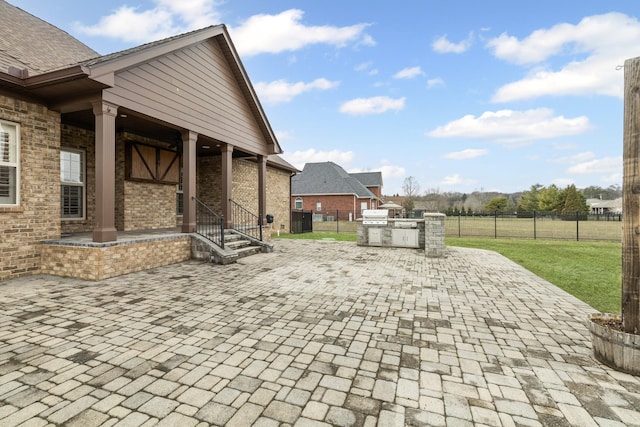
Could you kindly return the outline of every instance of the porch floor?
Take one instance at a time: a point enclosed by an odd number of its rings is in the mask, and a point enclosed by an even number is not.
[[[134,243],[151,242],[179,237],[183,237],[190,233],[182,233],[180,228],[176,227],[172,228],[123,231],[117,231],[117,241],[100,243],[98,242],[93,242],[93,232],[72,233],[64,236],[59,239],[55,239],[43,241],[42,244],[74,246],[99,247],[105,247],[130,244]]]

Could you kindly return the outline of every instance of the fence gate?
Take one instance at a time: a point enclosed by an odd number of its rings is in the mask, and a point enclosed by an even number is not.
[[[312,211],[291,211],[291,232],[296,234],[301,233],[313,232],[312,219]]]

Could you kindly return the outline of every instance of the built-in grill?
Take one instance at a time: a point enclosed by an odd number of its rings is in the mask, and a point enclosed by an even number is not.
[[[388,210],[384,209],[371,209],[369,210],[363,210],[362,215],[362,223],[366,225],[387,225],[388,215]]]

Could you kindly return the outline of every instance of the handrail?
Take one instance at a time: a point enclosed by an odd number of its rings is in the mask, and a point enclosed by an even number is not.
[[[230,198],[231,211],[232,229],[240,233],[261,241],[263,240],[262,233],[262,217],[251,212]]]
[[[224,217],[217,214],[204,203],[195,197],[191,198],[196,202],[196,233],[224,249]]]

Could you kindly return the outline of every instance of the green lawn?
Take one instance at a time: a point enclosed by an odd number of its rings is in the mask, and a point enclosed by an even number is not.
[[[449,238],[445,239],[447,245],[494,250],[585,302],[600,312],[621,313],[621,244],[609,242],[506,239],[476,238]],[[308,239],[329,239],[345,241],[356,241],[356,233],[317,233],[283,234],[279,238]]]

